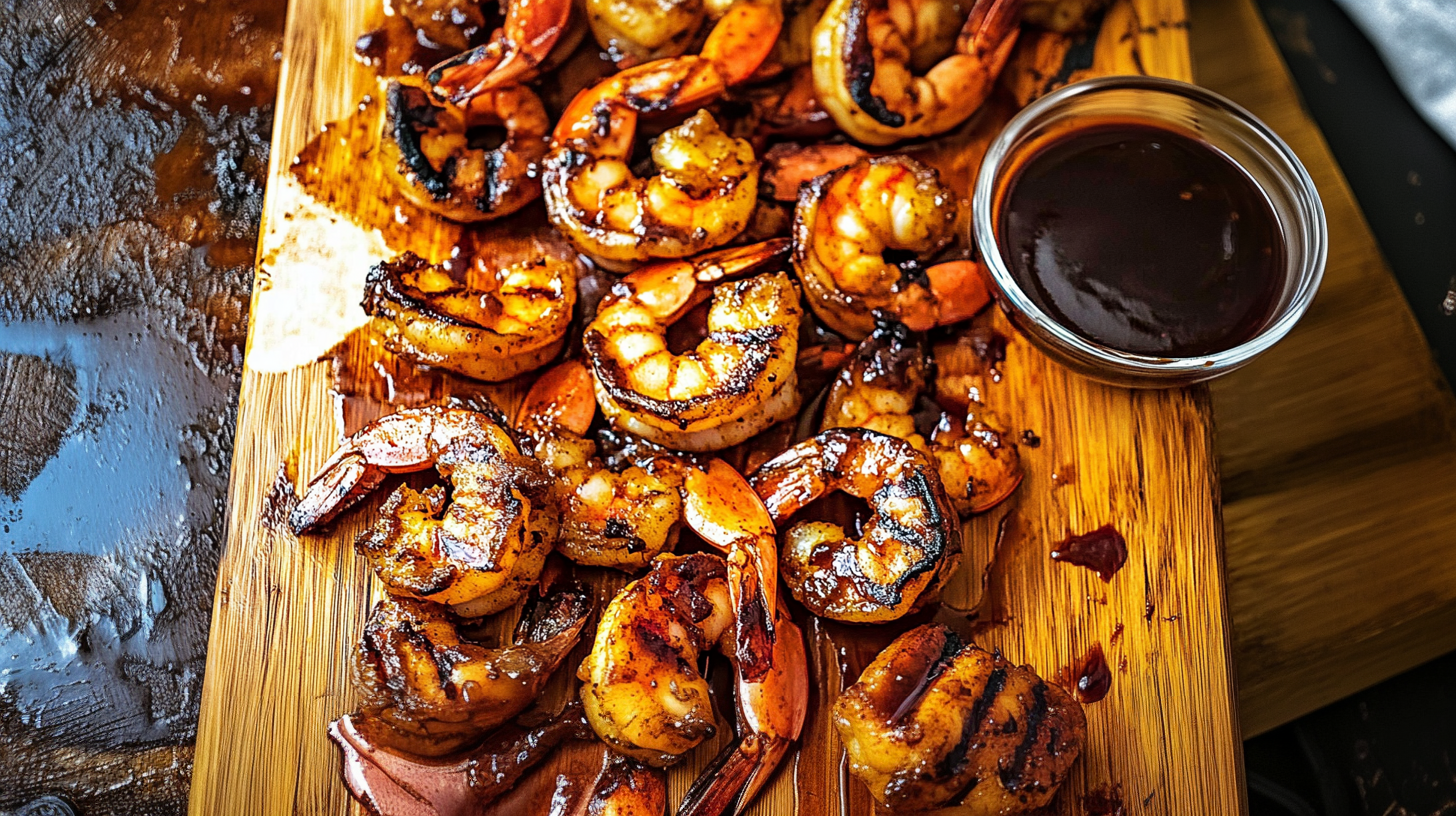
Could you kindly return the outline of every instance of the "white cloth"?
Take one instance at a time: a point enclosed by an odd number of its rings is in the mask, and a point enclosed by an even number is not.
[[[1456,0],[1335,0],[1373,43],[1405,94],[1424,117],[1452,146],[1456,148]]]

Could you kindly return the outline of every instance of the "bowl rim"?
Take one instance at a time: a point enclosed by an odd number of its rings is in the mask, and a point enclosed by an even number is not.
[[[1064,351],[1120,375],[1152,380],[1206,378],[1238,368],[1284,338],[1304,315],[1321,285],[1328,254],[1327,220],[1316,186],[1296,154],[1276,133],[1248,110],[1214,91],[1176,80],[1134,74],[1092,78],[1067,85],[1032,102],[1014,116],[991,143],[981,163],[972,198],[972,230],[977,251],[989,271],[1003,308],[1014,315],[1020,313]],[[1194,357],[1169,357],[1128,352],[1084,338],[1059,323],[1033,302],[1014,278],[1000,251],[991,212],[997,171],[1024,130],[1043,114],[1073,98],[1111,90],[1142,90],[1172,95],[1221,112],[1246,127],[1259,149],[1291,183],[1307,246],[1303,268],[1289,270],[1287,274],[1298,276],[1298,286],[1292,298],[1270,322],[1253,337],[1227,350]],[[1133,116],[1141,113],[1155,127],[1159,122],[1142,111],[1132,111]]]

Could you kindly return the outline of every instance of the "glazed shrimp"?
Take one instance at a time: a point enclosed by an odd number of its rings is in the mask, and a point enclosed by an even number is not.
[[[569,54],[579,43],[585,31],[574,13],[574,0],[511,0],[506,5],[506,15],[502,27],[494,32],[489,42],[459,54],[433,67],[426,77],[438,99],[461,105],[482,93],[532,81],[559,55]]]
[[[952,129],[981,107],[1010,55],[1019,31],[1021,0],[976,0],[956,39],[953,52],[919,77],[915,73],[945,31],[944,18],[962,7],[951,0],[832,0],[813,32],[813,80],[820,101],[845,133],[864,144],[885,145],[906,139],[930,137]]]
[[[596,443],[585,437],[596,409],[591,373],[582,362],[571,360],[554,367],[539,379],[523,401],[516,423],[528,441],[529,448],[555,480],[554,494],[562,514],[561,528],[555,548],[577,563],[634,571],[645,567],[659,554],[673,550],[682,523],[681,470],[658,460],[616,471],[610,470],[598,455]]]
[[[610,58],[623,68],[685,54],[707,20],[715,21],[700,51],[701,56],[713,63],[728,85],[737,85],[751,78],[773,51],[784,21],[781,0],[586,0],[587,19],[596,39]]]
[[[794,264],[811,309],[834,330],[855,340],[866,336],[873,327],[872,310],[884,309],[919,331],[969,318],[987,304],[991,297],[977,264],[965,260],[924,267],[922,261],[952,242],[957,203],[954,193],[940,184],[936,171],[904,155],[866,158],[819,177],[800,187],[794,218]]]
[[[386,499],[378,519],[355,543],[390,592],[448,604],[459,614],[475,616],[496,612],[518,601],[539,575],[556,534],[560,519],[547,494],[548,480],[534,460],[519,453],[510,436],[482,413],[463,408],[406,408],[370,424],[349,438],[319,471],[289,518],[294,532],[301,533],[323,524],[376,489],[392,473],[419,472],[433,467],[452,484],[448,499],[442,485],[418,492],[403,484]]]
[[[682,258],[725,244],[744,230],[756,204],[759,168],[748,142],[727,136],[705,110],[659,136],[652,146],[652,157],[660,173],[645,179],[635,176],[629,164],[639,114],[692,110],[721,96],[725,80],[709,61],[694,56],[651,62],[625,70],[578,94],[566,109],[555,130],[551,150],[544,163],[544,198],[551,222],[580,249],[611,269],[654,258]]]
[[[419,44],[428,48],[458,51],[468,48],[471,40],[486,23],[478,0],[385,0],[386,13],[396,13],[407,22],[414,31]]]
[[[515,212],[541,195],[540,162],[546,153],[550,124],[540,99],[525,86],[514,86],[475,95],[465,107],[436,103],[425,89],[393,80],[386,90],[386,113],[380,147],[382,159],[400,191],[414,204],[457,222],[476,222],[498,218]],[[468,130],[479,125],[502,125],[506,132],[504,143],[491,150],[471,146]]]
[[[847,622],[870,623],[899,619],[932,599],[960,563],[962,542],[955,512],[932,463],[906,441],[861,428],[830,429],[789,449],[759,469],[751,481],[776,523],[784,521],[815,500],[839,489],[868,502],[872,513],[855,540],[840,525],[823,521],[800,521],[785,533],[780,563],[785,583],[795,598],[817,615]]]
[[[885,649],[835,703],[832,715],[849,757],[850,771],[864,782],[876,799],[896,812],[921,811],[960,802],[954,812],[972,816],[1034,812],[1051,801],[1085,742],[1086,720],[1080,705],[1062,687],[1042,681],[1029,666],[1018,667],[959,638],[947,628],[932,623],[906,632]]]
[[[560,353],[572,316],[576,295],[578,271],[575,261],[547,255],[502,268],[475,263],[433,265],[409,252],[373,267],[366,278],[363,306],[388,350],[419,364],[446,369],[483,381],[500,382],[539,367]]]
[[[376,726],[376,737],[396,748],[422,757],[449,754],[476,741],[535,702],[558,665],[574,647],[591,612],[591,596],[581,588],[571,588],[527,604],[511,645],[491,649],[462,635],[469,623],[438,604],[411,598],[389,597],[377,603],[366,624],[363,638],[354,656],[353,681],[360,698],[360,716]]]
[[[788,247],[782,239],[705,255],[695,260],[655,264],[629,275],[616,285],[587,329],[583,343],[593,370],[597,400],[607,417],[623,429],[670,448],[687,451],[720,450],[745,440],[776,422],[793,415],[799,403],[795,365],[801,309],[795,287],[785,273],[766,274],[721,284],[712,290],[713,302],[707,317],[708,336],[693,349],[677,355],[667,346],[667,328],[708,295],[707,283],[780,263]]]
[[[825,406],[821,428],[868,428],[906,440],[933,460],[942,483],[959,515],[969,515],[987,511],[1011,496],[1024,477],[1017,446],[981,402],[962,398],[946,408],[928,440],[916,430],[914,416],[919,398],[929,390],[929,361],[920,340],[898,321],[881,319],[871,336],[862,341],[832,384]],[[947,403],[952,402],[946,394],[941,397]]]
[[[707,683],[695,667],[702,651],[713,647],[730,656],[736,668],[740,739],[694,786],[680,813],[708,816],[726,812],[740,813],[757,794],[800,733],[807,713],[807,666],[801,633],[785,614],[777,615],[768,668],[759,681],[749,680],[732,644],[736,622],[727,562],[714,554],[661,557],[647,575],[624,588],[603,613],[593,648],[580,669],[582,700],[589,720],[600,737],[623,754],[659,767],[670,765],[717,730]]]

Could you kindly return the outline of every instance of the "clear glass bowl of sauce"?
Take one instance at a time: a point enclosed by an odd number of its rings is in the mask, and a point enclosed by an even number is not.
[[[1306,310],[1318,288],[1326,260],[1326,224],[1316,188],[1292,151],[1263,123],[1227,99],[1191,84],[1129,75],[1095,79],[1067,86],[1034,102],[1012,119],[988,150],[975,185],[972,220],[975,239],[996,286],[998,302],[1020,329],[1050,356],[1096,379],[1121,385],[1155,387],[1183,385],[1214,377],[1243,365],[1285,336]]]

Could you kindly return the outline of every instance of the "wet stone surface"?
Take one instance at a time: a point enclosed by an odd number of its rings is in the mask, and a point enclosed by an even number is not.
[[[197,0],[33,0],[0,3],[0,318],[0,596],[0,793],[0,814],[164,814],[185,812],[216,566],[222,546],[225,499],[285,5],[281,0],[208,3]]]

